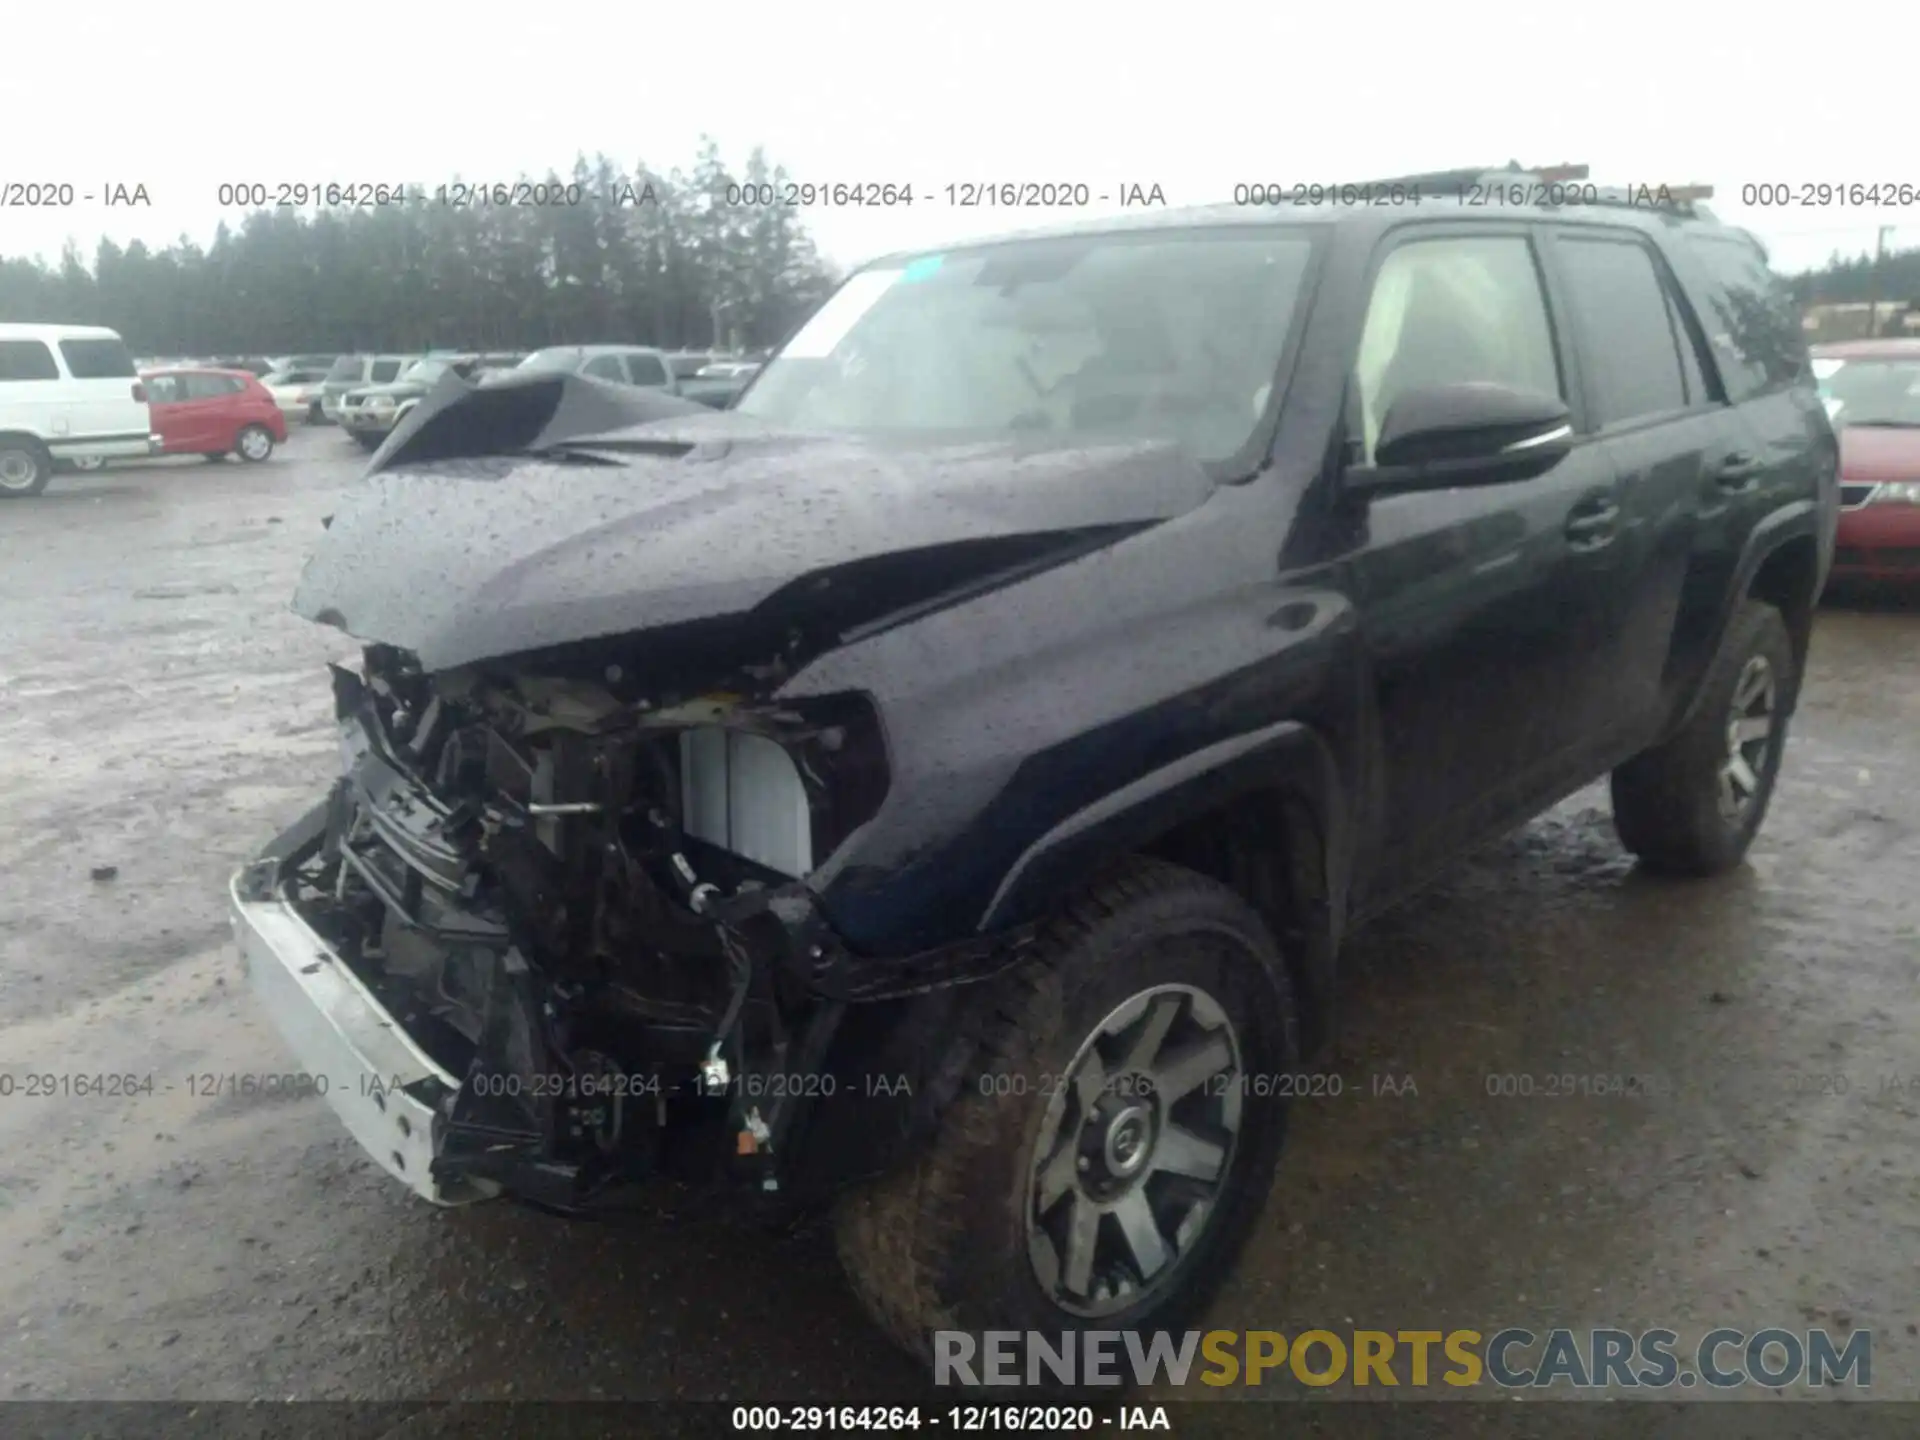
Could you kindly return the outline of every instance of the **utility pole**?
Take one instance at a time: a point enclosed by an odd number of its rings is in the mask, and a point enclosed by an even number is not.
[[[1878,338],[1879,321],[1878,311],[1881,295],[1882,276],[1888,238],[1895,226],[1881,226],[1878,230],[1877,247],[1870,283],[1870,306],[1867,338]]]

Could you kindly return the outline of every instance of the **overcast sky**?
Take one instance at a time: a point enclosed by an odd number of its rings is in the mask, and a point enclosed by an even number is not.
[[[922,195],[968,180],[1085,181],[1095,194],[1157,184],[1172,205],[1231,200],[1236,182],[1345,180],[1470,164],[1587,162],[1602,183],[1712,183],[1718,213],[1761,234],[1784,270],[1871,248],[1882,225],[1896,249],[1920,245],[1920,208],[1742,207],[1743,183],[1920,183],[1920,158],[1903,50],[1873,48],[1890,12],[1849,0],[1769,15],[1765,7],[1690,16],[1679,5],[1222,5],[1202,2],[1055,8],[1038,3],[765,5],[736,0],[666,5],[479,0],[439,20],[423,5],[270,5],[167,11],[106,1],[17,0],[6,24],[10,55],[62,57],[59,63],[7,64],[7,122],[0,129],[0,181],[71,182],[79,195],[143,183],[152,208],[0,209],[0,254],[56,254],[71,235],[89,256],[101,235],[162,245],[184,232],[205,243],[219,219],[221,182],[509,180],[596,151],[662,168],[689,164],[703,130],[736,162],[758,141],[799,180],[908,182]],[[920,203],[893,211],[813,209],[806,218],[823,251],[839,264],[1056,217]]]

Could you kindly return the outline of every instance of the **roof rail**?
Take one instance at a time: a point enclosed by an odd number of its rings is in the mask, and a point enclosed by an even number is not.
[[[1570,163],[1548,166],[1523,166],[1515,160],[1504,167],[1467,167],[1360,182],[1327,189],[1366,191],[1407,190],[1439,198],[1467,199],[1477,194],[1511,195],[1506,203],[1556,209],[1595,205],[1639,209],[1656,209],[1706,221],[1717,218],[1700,202],[1714,194],[1712,185],[1637,184],[1623,187],[1603,187],[1589,181],[1590,166]]]

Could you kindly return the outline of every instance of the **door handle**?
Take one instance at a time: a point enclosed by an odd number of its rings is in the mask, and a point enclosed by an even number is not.
[[[1761,471],[1761,462],[1754,456],[1745,452],[1734,452],[1724,456],[1714,475],[1715,485],[1730,491],[1743,491],[1751,487]]]
[[[1596,549],[1610,542],[1615,536],[1620,508],[1610,497],[1595,496],[1581,502],[1570,514],[1565,527],[1566,537],[1573,548],[1584,550]]]

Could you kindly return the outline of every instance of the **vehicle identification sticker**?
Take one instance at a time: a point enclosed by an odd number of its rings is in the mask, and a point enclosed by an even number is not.
[[[783,358],[823,358],[830,355],[858,322],[904,276],[900,267],[860,272],[849,279],[788,344],[782,353]]]

